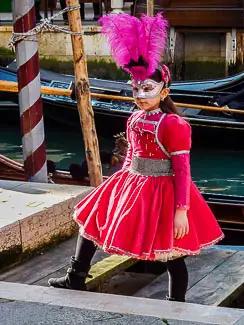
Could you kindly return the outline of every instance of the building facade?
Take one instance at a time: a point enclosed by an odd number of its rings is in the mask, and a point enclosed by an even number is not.
[[[201,77],[228,75],[229,72],[243,69],[244,59],[244,0],[154,0],[154,13],[162,11],[169,22],[169,49],[166,54],[166,61],[170,62],[174,67],[177,79],[181,79],[185,75],[194,79]],[[137,0],[135,7],[135,14],[138,16],[146,12],[146,0]]]

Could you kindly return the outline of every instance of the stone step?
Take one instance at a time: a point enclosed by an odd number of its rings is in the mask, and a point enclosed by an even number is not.
[[[3,299],[0,304],[1,320],[16,317],[17,313],[22,317],[30,315],[30,308],[38,307],[31,316],[32,318],[34,313],[40,322],[41,319],[45,325],[46,315],[49,315],[49,325],[56,322],[52,321],[57,315],[58,310],[63,315],[66,310],[70,318],[73,310],[77,316],[77,310],[80,309],[79,317],[83,317],[83,321],[79,320],[79,324],[85,324],[87,325],[96,323],[114,325],[122,324],[126,325],[138,324],[155,324],[184,325],[205,325],[209,324],[222,325],[243,325],[244,310],[219,307],[206,306],[188,303],[171,302],[151,299],[88,292],[84,292],[62,289],[58,289],[5,282],[0,282],[0,299]],[[70,324],[65,317],[61,324]],[[25,302],[29,304],[18,305],[16,302]],[[6,325],[12,325],[16,323],[3,323]],[[25,324],[18,321],[18,325]],[[11,312],[8,310],[12,306]]]

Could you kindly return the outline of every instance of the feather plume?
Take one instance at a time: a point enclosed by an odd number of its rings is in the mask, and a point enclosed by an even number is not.
[[[167,22],[163,17],[161,12],[154,17],[143,15],[141,19],[135,17],[128,14],[110,14],[98,19],[102,26],[102,32],[106,37],[110,46],[112,55],[117,64],[133,76],[133,79],[138,80],[144,80],[152,74],[153,74],[161,61],[167,34]]]
[[[145,66],[133,66],[130,68],[130,72],[133,78],[133,80],[138,81],[142,81],[146,79],[147,79],[148,75],[147,71],[147,67]]]
[[[128,14],[111,14],[98,19],[102,26],[102,32],[106,37],[110,46],[112,55],[116,62],[129,73],[132,71],[125,67],[131,60],[137,61],[139,57],[139,50],[137,45],[139,42],[141,24],[140,20],[135,17]]]
[[[144,15],[140,18],[145,32],[145,37],[144,46],[140,46],[139,50],[143,58],[148,64],[147,73],[149,77],[155,70],[162,59],[162,55],[164,50],[167,34],[167,27],[168,25],[167,20],[163,19],[162,13],[159,13],[154,17]]]

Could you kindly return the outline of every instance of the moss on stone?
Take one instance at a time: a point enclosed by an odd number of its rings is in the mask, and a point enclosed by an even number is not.
[[[126,80],[130,79],[128,73],[124,72],[122,69],[118,68],[115,62],[109,62],[104,59],[100,59],[102,60],[88,60],[88,68],[89,76],[91,77],[95,77],[100,76],[98,77],[104,79],[117,80]]]
[[[117,80],[128,80],[129,78],[128,74],[123,71],[119,68],[118,68],[114,62],[108,61],[104,59],[96,59],[94,60],[87,60],[88,75],[90,77],[102,79]],[[61,61],[54,58],[40,58],[40,66],[41,68],[53,71],[60,73],[69,74],[74,74],[74,68],[72,60],[68,61]]]
[[[110,61],[103,58],[100,59],[88,59],[87,64],[89,77],[97,78],[101,79],[120,80],[129,80],[129,75],[116,66],[115,62]],[[69,74],[74,75],[74,69],[73,60],[61,61],[57,59],[53,58],[40,58],[39,60],[40,68],[60,73]],[[0,48],[0,65],[4,66],[8,65],[11,61],[15,59],[15,53],[8,49],[4,48]]]
[[[22,250],[21,246],[15,246],[15,247],[8,250],[3,250],[5,251],[0,252],[0,270],[4,268],[8,265],[15,263],[16,261],[19,257],[22,251]]]
[[[14,248],[7,251],[0,252],[0,271],[3,272],[14,267],[15,266],[33,257],[41,254],[51,248],[54,247],[60,243],[73,237],[78,234],[77,233],[77,225],[74,224],[74,225],[70,230],[68,234],[66,233],[61,233],[53,235],[48,242],[40,244],[39,246],[33,249],[28,249],[23,252],[22,248],[21,246],[17,246]]]
[[[4,48],[0,47],[0,64],[1,66],[5,66],[10,62],[15,59],[15,53],[13,51],[6,48]]]
[[[169,64],[171,67],[173,80],[196,80],[222,78],[226,73],[226,64],[225,60],[218,60],[216,61],[187,61],[180,65],[176,63],[174,64]],[[129,78],[128,74],[116,66],[115,62],[101,58],[96,58],[94,59],[88,59],[87,64],[89,77],[113,80],[128,80]],[[61,61],[55,58],[40,58],[40,67],[49,70],[60,73],[69,74],[73,75],[74,71],[73,60]],[[0,65],[5,66],[15,58],[15,52],[5,48],[0,48]],[[244,70],[243,64],[239,61],[234,64],[229,64],[228,69],[228,75],[232,75]]]
[[[7,48],[0,47],[0,55],[15,56],[15,53],[11,50]]]
[[[187,80],[192,80],[211,79],[220,78],[224,76],[226,67],[225,61],[220,60],[220,61],[213,62],[215,61],[188,61],[183,64],[183,71],[184,79]]]
[[[229,75],[233,75],[241,72],[244,70],[244,65],[241,61],[237,60],[237,62],[235,64],[231,63],[228,65],[228,73]]]

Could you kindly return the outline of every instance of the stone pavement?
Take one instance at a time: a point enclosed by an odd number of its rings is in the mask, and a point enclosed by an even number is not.
[[[171,320],[166,320],[155,317],[122,314],[87,310],[85,309],[63,307],[57,306],[53,306],[37,303],[17,302],[19,301],[0,300],[0,305],[1,325],[26,325],[30,324],[41,325],[54,325],[58,324],[67,325],[91,325],[95,324],[102,325],[104,324],[109,325],[162,325],[166,324],[171,325],[204,325],[206,323]]]

